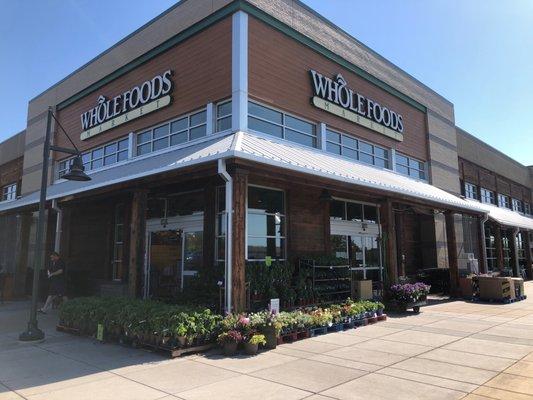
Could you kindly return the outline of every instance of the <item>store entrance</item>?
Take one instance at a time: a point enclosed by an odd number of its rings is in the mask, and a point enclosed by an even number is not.
[[[189,216],[172,218],[165,222],[164,227],[160,220],[147,220],[146,249],[146,259],[144,275],[144,288],[143,293],[145,298],[171,299],[186,288],[190,279],[196,276],[203,263],[203,213]]]

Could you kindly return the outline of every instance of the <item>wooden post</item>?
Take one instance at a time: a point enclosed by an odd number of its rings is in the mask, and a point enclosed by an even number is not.
[[[381,204],[380,215],[383,235],[385,238],[385,261],[387,270],[388,284],[393,284],[398,282],[398,262],[396,240],[396,224],[392,201],[388,199]]]
[[[456,237],[454,213],[449,211],[448,210],[445,214],[446,233],[447,239],[447,243],[449,264],[450,280],[450,293],[457,296],[459,288],[458,261],[458,253]]]
[[[142,272],[144,264],[146,217],[145,213],[147,201],[147,190],[137,189],[133,194],[131,205],[130,238],[129,268],[128,281],[128,292],[130,297],[136,297],[140,292]]]
[[[494,230],[495,238],[496,250],[497,262],[497,266],[498,270],[502,270],[504,265],[503,254],[503,245],[502,240],[501,229],[499,225],[495,225],[495,232]]]
[[[331,246],[331,220],[330,215],[331,201],[324,201],[320,203],[323,205],[324,219],[323,218],[324,224],[323,228],[324,236],[324,251],[326,255],[330,255],[332,251]]]
[[[484,228],[484,224],[482,224],[482,218],[477,218],[478,224],[479,250],[479,254],[478,265],[480,273],[487,273],[487,258],[486,241]]]
[[[23,296],[26,290],[25,284],[28,265],[28,258],[31,226],[32,222],[32,213],[22,213],[18,215],[18,237],[16,243],[16,260],[14,281],[14,294],[16,297]]]
[[[511,249],[511,267],[513,272],[513,276],[517,277],[521,276],[520,275],[519,254],[517,242],[517,237],[519,232],[519,228],[513,228],[511,232],[511,239],[510,243]]]
[[[528,231],[524,231],[524,241],[526,260],[526,272],[529,279],[533,279],[533,252],[531,248],[532,244],[530,238],[530,232]]]
[[[404,214],[400,212],[401,213],[393,213],[395,221],[395,234],[396,240],[395,242],[397,250],[396,255],[397,253],[397,264],[399,267],[397,268],[398,272],[398,276],[404,277],[406,273],[405,266],[405,261],[403,237],[403,232],[402,228],[403,226]]]
[[[237,169],[232,173],[233,181],[233,217],[232,221],[233,229],[232,258],[232,288],[233,312],[240,312],[245,311],[246,305],[246,295],[245,252],[246,239],[245,235],[246,217],[246,204],[248,176],[246,171]]]
[[[213,181],[208,183],[204,190],[204,200],[205,204],[203,228],[203,267],[205,271],[214,268],[216,256],[215,253],[216,229],[216,187]]]

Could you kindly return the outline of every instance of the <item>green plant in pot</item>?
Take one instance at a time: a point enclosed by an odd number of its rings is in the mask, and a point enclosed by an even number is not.
[[[227,356],[231,356],[235,355],[237,351],[238,345],[242,342],[243,338],[240,332],[236,330],[229,330],[231,331],[224,332],[219,335],[217,339],[218,343],[222,346],[224,354]]]
[[[260,345],[264,346],[266,343],[266,339],[264,335],[262,334],[257,333],[250,336],[250,337],[248,341],[244,343],[244,349],[247,355],[253,355],[257,354],[259,346]]]

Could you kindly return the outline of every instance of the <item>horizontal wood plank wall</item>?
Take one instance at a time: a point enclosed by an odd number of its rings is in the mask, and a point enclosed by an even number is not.
[[[215,102],[231,96],[231,18],[227,18],[139,67],[62,110],[58,114],[62,125],[82,151],[125,136],[130,132],[144,129],[203,107],[209,102]],[[110,99],[169,69],[173,70],[173,88],[171,105],[105,132],[85,141],[79,140],[82,131],[80,115],[96,106],[98,95],[103,95]],[[68,141],[64,135],[56,133],[56,143],[60,146],[69,146]],[[55,153],[56,159],[63,159],[66,155]]]
[[[532,191],[528,188],[498,175],[495,173],[477,165],[467,160],[461,158],[459,159],[460,171],[460,177],[462,180],[493,191],[510,196],[517,199],[528,202],[532,202]]]
[[[0,190],[4,186],[14,183],[18,183],[22,177],[23,163],[23,156],[2,165],[0,165]]]
[[[324,122],[330,127],[387,147],[393,147],[403,153],[427,161],[427,144],[425,114],[392,95],[385,92],[372,84],[317,53],[254,18],[249,19],[249,97],[316,122]],[[340,72],[347,81],[349,86],[364,96],[372,99],[404,116],[404,142],[397,142],[373,131],[314,107],[310,101],[313,94],[309,69],[313,69],[331,78]]]

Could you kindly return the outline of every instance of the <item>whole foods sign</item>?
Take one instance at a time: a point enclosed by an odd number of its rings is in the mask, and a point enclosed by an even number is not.
[[[163,73],[154,77],[131,89],[119,95],[109,99],[101,95],[98,98],[96,106],[80,115],[82,129],[81,140],[85,140],[117,126],[142,116],[166,106],[170,104],[171,98],[169,94],[173,88],[171,78],[172,74],[172,70],[168,70]]]
[[[386,107],[375,101],[360,94],[348,87],[346,81],[340,73],[333,79],[325,76],[313,70],[310,70],[313,88],[313,92],[312,103],[317,107],[343,118],[364,126],[375,131],[399,141],[403,141],[404,124],[402,115]]]

